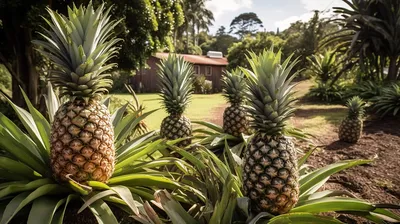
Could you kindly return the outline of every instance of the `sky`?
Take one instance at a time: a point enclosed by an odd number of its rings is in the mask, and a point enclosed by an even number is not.
[[[210,31],[213,35],[220,26],[225,26],[227,31],[229,29],[229,25],[234,18],[244,12],[252,12],[256,13],[263,23],[264,29],[267,31],[276,31],[279,26],[279,31],[282,31],[290,26],[290,24],[298,20],[307,21],[313,16],[313,10],[321,10],[319,11],[329,10],[325,14],[327,15],[332,12],[332,7],[337,6],[346,6],[346,4],[340,0],[208,0],[206,3],[206,7],[212,11],[215,18],[214,25],[210,27]]]

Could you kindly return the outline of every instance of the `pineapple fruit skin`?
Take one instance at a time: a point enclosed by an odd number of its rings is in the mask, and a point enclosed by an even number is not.
[[[294,145],[291,139],[284,136],[267,136],[263,134],[256,134],[252,139],[246,150],[244,157],[243,182],[244,192],[246,196],[250,198],[251,202],[251,210],[257,213],[262,212],[268,212],[275,215],[287,213],[297,203],[299,195],[298,174],[296,154]]]
[[[356,143],[359,139],[361,136],[362,131],[363,127],[363,123],[361,119],[355,119],[347,118],[342,121],[342,122],[339,128],[339,139],[342,141],[350,143]]]
[[[51,146],[51,165],[54,177],[59,181],[67,181],[66,175],[69,174],[71,179],[81,183],[90,180],[105,182],[111,177],[114,170],[115,159],[114,138],[114,133],[108,109],[97,100],[89,100],[87,104],[84,100],[77,100],[67,102],[60,106],[54,117],[54,121],[52,125]]]
[[[177,115],[170,115],[166,117],[165,117],[162,122],[161,124],[160,133],[162,137],[171,140],[192,136],[192,132],[191,123],[190,119],[182,115],[181,116]],[[179,147],[183,147],[187,146],[191,143],[191,139],[187,139],[175,144]]]
[[[244,108],[241,106],[233,105],[228,107],[224,110],[223,119],[223,128],[224,132],[233,136],[240,137],[242,132],[244,134],[249,134],[249,122],[246,116],[246,112]]]

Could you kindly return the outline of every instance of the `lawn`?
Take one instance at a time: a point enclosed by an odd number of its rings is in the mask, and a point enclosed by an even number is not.
[[[296,127],[313,135],[320,136],[327,132],[335,131],[345,115],[346,111],[345,107],[341,105],[316,104],[311,102],[298,101],[295,106],[298,110],[296,111],[295,116],[291,119],[290,123]],[[226,102],[221,94],[209,94],[211,95],[194,94],[191,102],[184,114],[192,120],[202,120],[212,122],[222,126],[222,115],[223,111],[226,106]],[[161,109],[160,98],[157,94],[138,94],[138,98],[147,109],[144,111],[150,111],[155,109],[159,109],[148,117],[145,121],[151,130],[159,129],[162,119],[168,115],[162,107]],[[312,81],[306,80],[298,83],[295,88],[296,94],[295,96],[300,99],[305,96],[312,85]],[[112,95],[124,100],[132,100],[132,96],[129,94],[114,94]]]
[[[194,94],[191,102],[186,110],[185,115],[192,120],[210,120],[210,115],[214,110],[225,105],[225,101],[221,94],[211,94],[207,95],[199,94]],[[138,94],[138,97],[145,107],[145,111],[150,111],[155,109],[159,109],[144,120],[151,130],[159,129],[161,123],[163,118],[167,116],[167,114],[164,108],[161,108],[160,97],[156,94]],[[113,94],[113,96],[125,100],[133,100],[132,96],[129,94]]]

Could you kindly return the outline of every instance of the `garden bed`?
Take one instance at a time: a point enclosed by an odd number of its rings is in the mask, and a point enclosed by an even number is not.
[[[400,123],[400,118],[392,117],[381,119],[375,117],[367,119],[364,123],[363,135],[357,144],[351,144],[338,141],[338,126],[340,123],[341,115],[345,116],[345,108],[339,105],[324,105],[303,104],[301,105],[296,105],[300,108],[291,122],[294,126],[312,133],[314,137],[312,138],[314,145],[319,146],[307,162],[314,168],[319,168],[324,166],[341,160],[360,159],[372,159],[373,162],[343,171],[338,174],[332,176],[325,186],[326,189],[346,190],[358,197],[366,200],[372,203],[383,203],[400,204],[400,168],[399,164],[400,152],[400,130],[398,126]],[[217,115],[223,113],[224,105],[212,111],[213,116],[211,121],[222,126],[222,120]],[[359,219],[355,219],[347,216],[338,218],[347,223],[365,223]],[[309,149],[309,145],[304,144],[299,145],[305,151]]]

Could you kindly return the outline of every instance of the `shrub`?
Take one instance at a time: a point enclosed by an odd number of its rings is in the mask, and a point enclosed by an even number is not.
[[[400,109],[400,86],[397,84],[392,84],[391,86],[383,88],[382,91],[381,95],[377,96],[372,99],[373,104],[374,102],[373,108],[377,110],[375,111],[382,116],[380,117],[383,117],[389,113],[391,113],[395,117],[398,113]]]
[[[128,84],[129,80],[133,75],[130,71],[126,71],[122,70],[120,71],[116,71],[112,73],[113,86],[112,87],[110,90],[110,93],[128,93],[127,89],[125,88],[125,84]]]
[[[308,97],[317,99],[326,102],[332,102],[341,101],[343,98],[344,92],[344,88],[342,84],[335,84],[332,86],[328,84],[320,82],[317,82],[317,85],[312,87],[307,95],[308,95]]]
[[[204,87],[204,93],[207,94],[211,94],[212,92],[212,81],[208,80],[205,80]]]
[[[358,96],[363,99],[365,100],[369,100],[380,95],[381,95],[383,84],[379,82],[366,81],[364,82],[358,83],[353,85],[346,93],[346,98],[350,98],[354,96]]]
[[[198,77],[197,75],[193,84],[194,86],[194,92],[198,94],[201,93],[203,93],[204,89],[204,86],[206,78],[205,75],[199,75]]]
[[[205,75],[198,75],[200,76],[196,76],[195,80],[193,86],[194,84],[195,93],[198,94],[208,94],[212,93],[212,81],[206,79]]]

